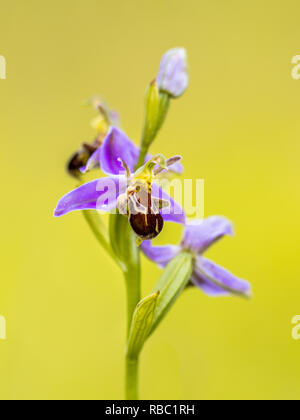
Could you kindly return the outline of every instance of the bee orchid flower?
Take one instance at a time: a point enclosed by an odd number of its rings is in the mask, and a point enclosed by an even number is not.
[[[169,221],[185,224],[185,212],[155,181],[162,171],[166,171],[182,158],[176,157],[166,160],[160,155],[153,157],[142,167],[135,172],[131,171],[136,160],[135,148],[129,140],[124,136],[120,130],[112,129],[100,151],[100,166],[107,176],[84,184],[70,192],[60,199],[54,213],[56,217],[62,216],[70,212],[80,210],[97,210],[103,212],[111,212],[116,209],[122,214],[128,216],[131,225],[137,236],[143,239],[153,238],[159,234],[162,229],[164,221]],[[143,236],[143,227],[147,232]],[[123,146],[126,141],[128,147]]]
[[[96,149],[87,162],[81,169],[83,173],[95,168],[98,167],[106,174],[118,174],[125,171],[121,161],[125,161],[131,172],[134,172],[140,154],[140,150],[128,137],[124,132],[117,127],[111,126],[101,145]],[[183,172],[183,165],[179,162],[174,162],[169,168],[170,171],[180,174]],[[144,163],[148,161],[153,157],[148,153]]]
[[[96,135],[92,142],[86,142],[82,144],[79,150],[78,150],[72,155],[67,164],[67,172],[72,176],[78,179],[82,178],[81,177],[81,173],[85,172],[86,165],[89,160],[100,147],[108,132],[110,127],[113,125],[119,125],[119,114],[115,111],[111,111],[103,101],[97,97],[93,97],[86,103],[91,106],[98,111],[98,115],[92,122],[92,126],[96,133]]]
[[[216,242],[226,235],[233,236],[233,227],[230,221],[223,217],[219,216],[213,216],[203,220],[197,220],[187,223],[181,244],[177,246],[170,245],[164,246],[153,246],[151,241],[144,241],[142,245],[142,250],[147,257],[161,267],[167,266],[170,261],[183,251],[188,251],[194,254],[195,258],[194,269],[191,278],[191,283],[201,289],[206,295],[213,296],[240,295],[246,297],[250,297],[250,286],[248,282],[237,277],[222,267],[207,259],[203,255],[206,250]]]

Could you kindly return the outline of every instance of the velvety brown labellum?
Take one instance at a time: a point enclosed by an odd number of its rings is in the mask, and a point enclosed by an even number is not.
[[[135,233],[139,237],[144,240],[149,240],[154,238],[158,236],[162,230],[164,225],[163,218],[160,213],[156,214],[152,213],[147,214],[141,213],[136,214],[132,214],[129,219],[132,228]]]

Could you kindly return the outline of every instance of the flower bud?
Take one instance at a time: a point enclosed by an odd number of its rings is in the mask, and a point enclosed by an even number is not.
[[[187,88],[189,79],[187,71],[187,61],[186,50],[183,48],[173,48],[165,53],[162,59],[160,66],[159,72],[157,78],[157,83],[160,90],[167,93],[172,97],[176,98],[182,95]]]

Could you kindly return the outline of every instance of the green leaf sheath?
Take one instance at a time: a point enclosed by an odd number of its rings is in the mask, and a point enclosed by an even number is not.
[[[137,306],[134,313],[132,321],[128,343],[127,348],[127,357],[130,359],[136,359],[138,356],[151,330],[153,320],[159,292],[157,292],[143,299]]]
[[[154,333],[153,332],[165,316],[185,288],[189,283],[193,269],[194,259],[193,255],[187,252],[183,252],[173,259],[165,269],[154,289],[155,294],[158,290],[161,294],[158,297],[151,330],[150,334]]]

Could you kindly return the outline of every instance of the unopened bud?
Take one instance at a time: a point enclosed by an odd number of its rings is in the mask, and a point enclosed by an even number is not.
[[[156,80],[160,91],[168,93],[172,97],[176,98],[182,95],[187,88],[189,80],[187,69],[187,59],[186,50],[183,48],[173,48],[165,53],[162,59],[160,66],[159,72]]]

